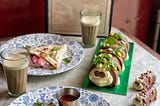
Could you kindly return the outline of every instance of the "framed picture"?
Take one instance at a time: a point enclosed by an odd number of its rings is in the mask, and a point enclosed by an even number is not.
[[[101,22],[98,36],[107,36],[110,30],[111,25],[113,2],[113,0],[48,0],[48,32],[51,33],[66,34],[81,35],[80,15],[80,11],[85,8],[89,8],[98,9],[102,12]]]

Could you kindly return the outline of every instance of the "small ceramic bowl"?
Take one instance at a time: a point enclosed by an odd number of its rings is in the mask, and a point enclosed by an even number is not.
[[[80,92],[77,90],[73,88],[63,88],[59,90],[57,90],[56,95],[58,101],[60,106],[77,106],[79,104],[78,101],[78,100],[80,96]]]

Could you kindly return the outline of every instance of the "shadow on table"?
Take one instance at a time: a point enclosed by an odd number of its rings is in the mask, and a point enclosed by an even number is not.
[[[8,90],[7,89],[5,90],[1,90],[0,93],[0,99],[6,99],[11,97],[8,95]]]
[[[8,94],[8,90],[6,89],[0,89],[0,100],[10,98]],[[5,81],[6,83],[5,79],[4,72],[2,68],[2,65],[0,63],[0,84],[2,84],[4,84],[4,86],[3,85],[0,86],[2,86],[4,87],[5,86],[7,86],[2,82]]]

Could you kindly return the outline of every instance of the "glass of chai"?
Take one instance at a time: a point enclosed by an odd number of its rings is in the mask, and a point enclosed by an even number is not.
[[[98,10],[94,9],[83,9],[82,11],[81,9],[80,15],[81,23],[82,39],[82,46],[86,48],[93,47],[95,46],[97,36],[99,29],[101,17],[102,13]]]
[[[10,48],[4,49],[1,53],[1,61],[5,75],[7,81],[8,89],[8,94],[13,97],[17,97],[26,92],[27,76],[27,71],[29,63],[29,54],[27,50],[23,48],[16,48],[12,47],[14,48]]]

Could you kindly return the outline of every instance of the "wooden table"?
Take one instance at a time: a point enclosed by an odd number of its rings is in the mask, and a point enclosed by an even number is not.
[[[160,70],[160,55],[155,52],[148,47],[136,38],[127,34],[123,31],[117,30],[119,29],[112,28],[112,32],[119,32],[123,33],[126,36],[129,41],[134,43],[134,47],[130,74],[128,87],[128,91],[127,95],[119,95],[110,93],[106,93],[97,91],[91,91],[101,96],[108,101],[111,105],[112,106],[130,106],[132,105],[132,101],[135,96],[138,93],[132,89],[132,84],[136,77],[137,77],[142,73],[148,71],[146,70],[151,70],[156,74],[157,78],[155,85],[157,89],[158,93],[158,97],[160,97]],[[56,86],[60,85],[67,86],[81,87],[83,81],[86,74],[87,74],[87,70],[92,59],[93,54],[95,50],[96,46],[92,48],[85,48],[85,56],[83,60],[76,68],[72,69],[71,70],[64,73],[59,74],[50,76],[40,76],[42,77],[34,76],[28,76],[27,89],[27,91],[29,91],[44,87],[52,86]],[[6,106],[10,103],[15,99],[8,96],[7,91],[7,86],[2,69],[1,67],[0,72],[0,105],[2,106]],[[81,42],[81,37],[66,36],[70,39],[76,40],[77,42]],[[158,106],[159,103],[160,105],[160,101],[159,99],[157,100],[150,105],[152,106]],[[1,44],[3,40],[5,40],[4,41],[8,39],[4,39],[0,41]],[[97,41],[98,43],[98,39],[97,37]]]

